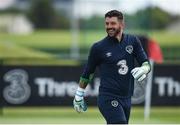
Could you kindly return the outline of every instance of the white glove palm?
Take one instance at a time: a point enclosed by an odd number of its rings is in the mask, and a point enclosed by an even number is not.
[[[134,68],[131,72],[134,78],[135,79],[140,82],[141,81],[143,81],[146,77],[147,76],[144,70],[140,67],[135,67],[137,68]]]
[[[74,108],[78,113],[85,112],[87,110],[87,106],[84,100],[85,99],[83,99],[79,101],[76,101],[74,98],[73,102]]]
[[[150,71],[150,66],[148,62],[144,62],[141,67],[137,67],[135,68],[131,71],[132,75],[134,78],[135,79],[139,82],[143,81],[146,77],[148,72]]]
[[[84,112],[87,110],[87,106],[84,100],[84,92],[85,90],[79,87],[78,88],[76,92],[75,97],[73,101],[73,105],[75,110],[79,113]]]

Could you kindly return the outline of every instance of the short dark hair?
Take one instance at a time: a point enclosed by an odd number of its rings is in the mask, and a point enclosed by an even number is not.
[[[107,17],[116,17],[120,20],[123,20],[124,18],[123,13],[117,10],[110,10],[112,11],[108,11],[105,15],[105,19]]]

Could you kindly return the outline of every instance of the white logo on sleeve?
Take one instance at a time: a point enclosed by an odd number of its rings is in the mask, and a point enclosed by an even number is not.
[[[133,51],[133,46],[132,45],[128,45],[127,47],[126,45],[126,50],[130,55]]]
[[[112,53],[111,52],[107,52],[106,55],[106,57],[108,57],[112,56]]]

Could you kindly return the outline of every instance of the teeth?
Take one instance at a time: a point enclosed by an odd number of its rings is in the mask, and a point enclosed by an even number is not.
[[[109,32],[115,32],[113,30],[109,30]]]
[[[113,31],[113,29],[112,29],[108,31]]]

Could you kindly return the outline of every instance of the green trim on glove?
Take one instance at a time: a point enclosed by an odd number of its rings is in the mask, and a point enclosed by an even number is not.
[[[93,72],[91,75],[90,73],[89,79],[85,78],[84,79],[81,75],[80,79],[80,82],[86,84],[90,83],[92,81],[94,74]]]
[[[89,83],[89,79],[83,78],[84,77],[80,77],[80,83],[83,83],[88,84]]]

